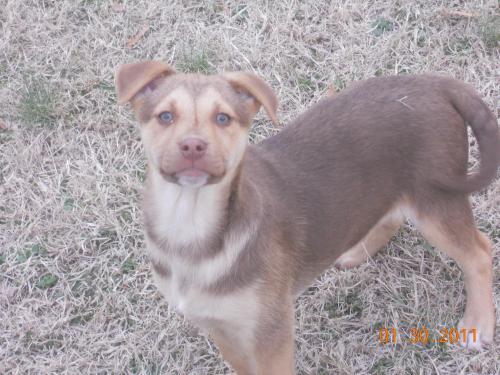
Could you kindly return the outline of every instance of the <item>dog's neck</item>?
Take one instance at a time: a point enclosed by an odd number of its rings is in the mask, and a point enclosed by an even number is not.
[[[206,247],[218,237],[222,236],[228,221],[228,216],[239,199],[239,185],[240,175],[239,171],[225,177],[218,183],[195,188],[182,186],[167,181],[153,168],[149,168],[144,205],[146,226],[148,234],[156,242],[162,244],[169,249],[183,249],[197,247],[201,248]]]

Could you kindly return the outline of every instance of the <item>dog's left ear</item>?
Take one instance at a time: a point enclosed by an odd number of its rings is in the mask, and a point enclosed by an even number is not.
[[[233,87],[236,91],[240,92],[253,99],[254,112],[257,113],[261,105],[264,107],[269,117],[274,124],[278,124],[277,114],[278,100],[272,89],[270,88],[268,84],[255,74],[247,72],[229,72],[222,75]]]
[[[153,84],[156,79],[175,73],[175,70],[165,63],[156,61],[145,61],[141,62],[121,65],[118,69],[115,76],[115,85],[119,104],[124,104],[130,101],[138,94],[146,89]]]

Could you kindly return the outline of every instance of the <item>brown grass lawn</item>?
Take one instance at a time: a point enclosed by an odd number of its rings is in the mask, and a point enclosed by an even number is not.
[[[280,117],[283,125],[326,93],[330,84],[339,90],[356,80],[379,75],[436,72],[447,74],[472,84],[496,114],[499,110],[500,66],[500,13],[497,0],[290,1],[31,0],[0,0],[0,374],[105,374],[223,374],[229,372],[213,343],[170,310],[152,283],[145,256],[139,204],[146,163],[131,110],[117,106],[112,77],[117,64],[143,59],[163,59],[182,71],[212,72],[243,69],[258,72],[276,91],[281,100]],[[439,327],[455,327],[464,309],[465,295],[461,273],[454,262],[435,250],[407,225],[379,256],[354,271],[330,271],[298,299],[296,317],[296,365],[300,374],[500,374],[500,336],[488,351],[468,353],[450,344],[379,344],[378,327],[397,327],[403,340],[411,327],[427,327],[434,338]],[[495,255],[495,303],[500,311],[500,178],[488,189],[471,197],[479,227],[493,240]],[[261,113],[254,124],[251,140],[255,143],[276,131]],[[472,137],[471,166],[477,165]]]

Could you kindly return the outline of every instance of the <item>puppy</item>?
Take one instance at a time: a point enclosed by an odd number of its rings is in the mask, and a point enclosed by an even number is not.
[[[333,97],[325,97],[277,134],[256,145],[248,145],[248,134],[253,117],[262,105],[275,124],[278,102],[270,87],[253,73],[235,72],[218,75],[176,74],[172,68],[160,62],[148,61],[120,66],[116,76],[116,88],[120,104],[130,102],[140,123],[140,130],[148,161],[144,206],[147,247],[156,284],[169,303],[194,324],[208,330],[225,358],[238,374],[294,374],[294,299],[319,275],[334,264],[342,268],[354,267],[364,262],[386,244],[406,218],[410,218],[429,242],[452,257],[463,269],[468,300],[459,328],[477,328],[477,339],[467,338],[466,346],[480,348],[494,339],[495,315],[492,294],[492,254],[489,240],[475,226],[467,195],[484,187],[494,178],[500,158],[499,133],[496,119],[472,88],[456,80],[430,75],[375,78],[356,84]],[[466,123],[470,126],[479,144],[481,164],[478,173],[467,175],[468,145]]]

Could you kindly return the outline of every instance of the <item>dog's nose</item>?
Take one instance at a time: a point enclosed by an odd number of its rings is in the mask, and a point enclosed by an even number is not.
[[[207,143],[197,138],[187,138],[179,143],[179,147],[182,154],[185,158],[196,160],[201,158],[205,154],[207,147]]]

